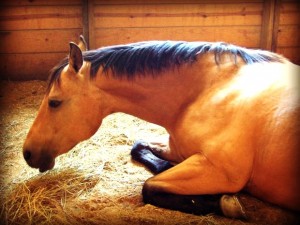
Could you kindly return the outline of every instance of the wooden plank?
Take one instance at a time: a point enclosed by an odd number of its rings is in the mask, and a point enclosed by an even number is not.
[[[63,52],[67,50],[69,46],[68,45],[69,41],[73,41],[77,42],[80,34],[82,33],[82,29],[66,29],[64,30],[26,30],[6,32],[0,32],[0,40],[1,46],[0,53],[26,53],[49,52]]]
[[[93,13],[95,20],[95,28],[106,27],[145,27],[180,26],[223,26],[230,25],[234,26],[241,25],[261,25],[262,16],[262,4],[213,4],[187,4],[183,5],[173,4],[148,5],[145,4],[141,5],[120,5],[117,7],[114,5],[103,5],[95,7]]]
[[[39,1],[33,0],[3,0],[1,1],[0,2],[0,6],[30,6],[28,5],[35,6],[44,5],[51,6],[56,5],[54,6],[61,5],[81,5],[81,0],[63,0],[57,1],[59,0],[37,0]]]
[[[83,0],[82,3],[83,3],[82,10],[82,17],[83,31],[83,35],[87,43],[89,49],[89,30],[90,32],[89,23],[89,15],[88,0]]]
[[[97,47],[128,43],[140,41],[155,40],[175,40],[198,41],[223,41],[239,45],[246,47],[255,48],[259,48],[260,40],[259,35],[261,27],[258,26],[246,27],[178,27],[144,28],[143,29],[137,28],[127,28],[105,29],[97,29],[95,32],[95,43]]]
[[[291,25],[289,26],[279,26],[278,39],[278,47],[300,47],[300,26],[298,25]]]
[[[272,42],[271,51],[275,52],[277,51],[278,39],[279,22],[280,18],[280,12],[281,0],[275,0],[274,18],[273,22],[272,37]]]
[[[95,43],[95,17],[93,12],[95,7],[94,2],[95,1],[91,0],[88,3],[88,13],[89,19],[88,17],[89,25],[89,48],[92,49],[96,48]]]
[[[262,0],[94,0],[95,4],[97,5],[101,4],[102,5],[112,4],[116,5],[129,4],[133,5],[140,4],[168,4],[172,3],[181,4],[198,3],[202,3],[221,4],[240,3],[242,2],[247,3],[261,3],[264,1]]]
[[[281,54],[292,61],[293,62],[299,65],[300,65],[300,56],[299,51],[300,53],[300,47],[280,47],[277,49],[277,53]]]
[[[2,77],[0,79],[19,80],[26,80],[39,79],[46,80],[49,74],[49,71],[61,60],[67,56],[67,52],[63,53],[49,53],[27,54],[0,54],[0,58],[1,62],[0,67]]]
[[[6,30],[39,29],[45,29],[68,28],[82,28],[82,10],[81,6],[25,6],[20,7],[0,7],[0,24],[1,30]]]
[[[273,31],[274,18],[275,12],[275,0],[265,0],[263,10],[262,27],[261,34],[261,38],[260,47],[263,49],[267,50],[271,50],[272,48],[272,43],[273,37],[272,39]]]
[[[300,24],[300,4],[295,2],[289,2],[287,3],[283,3],[281,4],[280,15],[280,25],[293,25]]]

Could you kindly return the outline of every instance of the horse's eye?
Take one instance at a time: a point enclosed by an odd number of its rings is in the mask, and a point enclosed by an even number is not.
[[[56,108],[59,107],[61,105],[62,101],[56,100],[49,100],[48,105],[50,105],[48,106],[52,108]]]

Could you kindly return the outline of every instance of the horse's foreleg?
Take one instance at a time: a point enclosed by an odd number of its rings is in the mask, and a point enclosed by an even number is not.
[[[245,214],[241,205],[237,197],[233,195],[223,195],[219,194],[211,195],[186,195],[169,193],[168,190],[163,191],[157,186],[158,190],[155,189],[155,185],[151,185],[151,181],[155,180],[158,177],[156,176],[148,180],[143,187],[143,198],[144,202],[161,207],[171,209],[178,210],[184,212],[202,215],[210,213],[213,213],[235,218],[245,218]],[[162,172],[171,168],[172,164],[167,161],[157,157],[159,149],[153,149],[153,145],[147,143],[142,141],[136,141],[132,148],[131,153],[133,159],[143,164],[154,173],[157,174]],[[155,144],[156,148],[159,145]],[[182,181],[183,184],[186,181]]]
[[[213,213],[215,214],[233,218],[245,219],[246,217],[243,207],[240,202],[236,195],[224,195],[220,194],[210,195],[181,195],[162,192],[156,192],[150,191],[146,188],[143,188],[143,200],[145,203],[173,210],[177,210],[182,212],[189,213],[197,215],[204,215]]]
[[[236,196],[232,195],[222,195],[216,193],[234,193],[238,191],[239,187],[236,186],[235,182],[232,182],[225,171],[220,170],[214,167],[205,157],[200,154],[197,154],[192,156],[183,162],[147,180],[144,185],[143,190],[143,198],[145,203],[149,203],[157,206],[190,213],[201,214],[214,213],[236,218],[245,218],[244,210]]]

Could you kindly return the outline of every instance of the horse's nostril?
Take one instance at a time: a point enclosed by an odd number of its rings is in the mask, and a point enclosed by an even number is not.
[[[25,160],[27,161],[30,160],[31,156],[31,152],[27,150],[25,151],[24,151],[23,155]]]

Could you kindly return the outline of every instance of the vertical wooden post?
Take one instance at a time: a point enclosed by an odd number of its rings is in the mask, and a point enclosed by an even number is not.
[[[275,4],[274,17],[274,21],[272,39],[272,44],[271,49],[273,52],[277,52],[278,35],[279,27],[280,12],[281,0],[275,0]]]
[[[95,34],[94,29],[95,31],[94,20],[95,20],[94,15],[94,0],[87,0],[88,2],[88,19],[89,35],[89,48],[92,49],[96,48],[98,46],[95,46]]]
[[[263,10],[262,21],[261,33],[260,40],[260,48],[263,49],[268,50],[272,50],[273,30],[274,21],[275,9],[275,0],[264,0]]]
[[[82,0],[82,17],[83,31],[83,35],[87,43],[88,47],[89,48],[90,48],[89,33],[90,28],[89,27],[89,22],[88,7],[89,1],[87,0]]]

